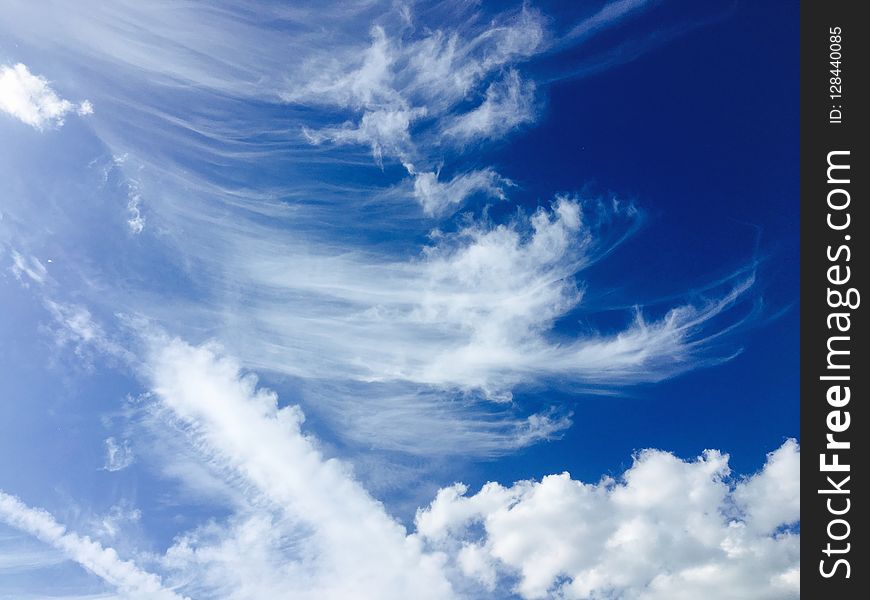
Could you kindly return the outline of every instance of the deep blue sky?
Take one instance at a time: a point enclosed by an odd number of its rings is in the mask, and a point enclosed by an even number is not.
[[[656,298],[690,286],[712,273],[724,274],[756,257],[760,260],[758,275],[764,313],[760,321],[740,334],[741,355],[726,363],[653,385],[626,389],[624,396],[602,402],[594,396],[560,394],[573,409],[575,424],[561,441],[532,448],[496,467],[504,479],[529,478],[545,463],[551,471],[566,469],[581,479],[621,469],[631,452],[649,447],[669,449],[681,456],[694,456],[706,448],[728,448],[735,471],[748,473],[760,466],[764,454],[788,437],[799,437],[798,214],[798,19],[796,3],[723,3],[723,15],[626,64],[587,78],[555,82],[549,89],[546,117],[496,154],[496,160],[522,185],[531,205],[556,190],[575,190],[580,182],[589,182],[596,191],[630,197],[649,215],[645,228],[592,272],[589,288],[609,289],[626,298]],[[480,479],[493,476],[487,465]]]

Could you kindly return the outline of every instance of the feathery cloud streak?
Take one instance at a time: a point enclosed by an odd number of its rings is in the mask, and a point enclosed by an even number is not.
[[[87,537],[83,537],[68,531],[45,511],[29,507],[15,497],[0,490],[0,520],[32,535],[65,553],[68,557],[116,588],[124,597],[133,600],[180,600],[184,598],[161,584],[160,578],[137,567],[133,562],[121,559],[114,549],[105,547]]]

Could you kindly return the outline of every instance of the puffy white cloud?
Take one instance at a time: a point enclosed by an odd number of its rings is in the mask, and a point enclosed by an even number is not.
[[[603,257],[637,226],[640,217],[630,204],[560,197],[550,206],[497,224],[486,218],[460,220],[459,230],[432,233],[422,253],[410,246],[408,258],[299,241],[282,229],[244,219],[213,218],[208,211],[184,210],[185,234],[174,240],[188,263],[203,266],[195,275],[199,284],[215,292],[194,306],[183,302],[155,303],[139,297],[127,301],[131,308],[166,324],[195,323],[197,331],[210,330],[248,368],[303,378],[306,402],[340,430],[343,437],[366,445],[418,453],[456,451],[491,455],[551,436],[569,421],[545,407],[529,422],[529,408],[510,404],[484,409],[481,400],[508,400],[518,385],[559,379],[581,385],[601,387],[659,380],[712,361],[728,359],[734,348],[717,349],[716,342],[727,342],[727,328],[745,318],[751,296],[752,273],[740,274],[651,319],[641,309],[625,311],[625,326],[601,332],[587,329],[571,337],[553,332],[555,322],[570,315],[583,319],[585,288],[583,270]],[[437,183],[467,192],[471,183],[460,178]],[[233,298],[240,310],[223,305],[221,299]]]
[[[184,598],[162,585],[159,577],[142,570],[130,561],[121,559],[114,549],[105,547],[90,539],[68,531],[47,512],[27,506],[15,497],[0,491],[0,520],[26,532],[65,553],[68,557],[116,588],[126,598],[133,600],[180,600]]]
[[[430,506],[417,512],[417,532],[433,547],[454,555],[456,568],[488,589],[511,587],[524,598],[618,598],[628,600],[711,598],[782,599],[799,597],[799,533],[775,530],[799,520],[799,447],[791,439],[769,457],[763,469],[746,481],[731,481],[727,455],[711,450],[691,462],[658,450],[644,450],[618,481],[608,477],[591,484],[572,479],[567,473],[544,477],[540,482],[524,481],[507,488],[491,482],[470,497],[461,483],[441,490]],[[775,499],[780,500],[780,511],[771,511]]]
[[[71,112],[82,116],[93,114],[93,105],[87,100],[77,105],[58,96],[45,78],[31,73],[26,65],[18,63],[12,66],[6,65],[0,66],[0,110],[39,130],[54,126],[59,127],[63,125],[65,116]]]
[[[800,481],[795,475],[799,470],[799,461],[800,457],[796,441],[790,440],[780,448],[769,454],[764,471],[750,478],[739,486],[734,495],[737,503],[745,513],[745,521],[749,527],[761,533],[768,533],[780,526],[798,521],[800,516]]]

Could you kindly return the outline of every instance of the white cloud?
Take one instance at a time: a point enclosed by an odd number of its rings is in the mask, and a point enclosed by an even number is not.
[[[136,181],[131,181],[127,183],[128,191],[128,196],[127,209],[128,217],[127,224],[131,232],[136,235],[142,232],[145,226],[145,219],[142,214],[141,207],[140,208],[142,198]]]
[[[304,379],[304,397],[347,438],[361,443],[413,452],[436,451],[439,439],[448,451],[493,453],[546,437],[524,435],[530,410],[522,405],[504,405],[505,409],[481,410],[481,400],[508,400],[517,385],[558,380],[597,388],[654,381],[733,355],[734,348],[716,349],[729,327],[745,318],[751,296],[752,274],[740,274],[651,319],[641,310],[624,310],[626,325],[603,333],[588,328],[573,336],[555,334],[554,323],[572,314],[582,320],[585,308],[583,270],[603,257],[638,225],[638,212],[629,204],[560,197],[550,207],[497,224],[485,218],[461,220],[457,232],[433,232],[428,245],[407,259],[306,240],[302,245],[283,229],[245,219],[213,218],[207,210],[184,210],[185,232],[173,240],[187,264],[202,265],[195,277],[213,299],[230,298],[245,310],[230,309],[220,301],[155,303],[144,297],[125,300],[131,309],[169,326],[195,324],[195,331],[211,330],[246,367]],[[540,423],[565,423],[560,414]]]
[[[444,129],[444,135],[457,138],[460,143],[469,143],[475,141],[498,138],[523,124],[532,122],[535,117],[534,100],[535,84],[530,81],[523,81],[516,70],[510,70],[503,79],[493,83],[487,88],[484,101],[473,110],[450,119]]]
[[[240,316],[245,324],[226,336],[243,357],[248,356],[246,339],[256,337],[258,356],[252,366],[308,377],[333,377],[338,371],[351,381],[402,382],[502,394],[520,382],[556,375],[599,384],[609,381],[623,383],[656,380],[680,371],[704,352],[705,324],[744,300],[752,279],[738,280],[715,297],[696,306],[677,306],[659,320],[647,321],[639,314],[624,330],[610,334],[587,333],[574,339],[552,339],[549,334],[555,320],[580,306],[583,295],[576,275],[608,250],[607,221],[634,221],[631,206],[601,207],[589,202],[584,216],[580,201],[562,196],[549,208],[502,225],[473,220],[455,233],[437,233],[420,258],[405,262],[380,262],[350,253],[328,256],[269,241],[269,233],[245,235],[244,247],[232,234],[223,245],[239,250],[228,258],[232,284],[263,293],[246,296],[253,321]],[[269,300],[280,289],[278,305]],[[211,229],[212,240],[221,236],[219,230]],[[279,339],[294,339],[294,344],[280,344]],[[284,257],[296,257],[290,264]]]
[[[107,356],[123,360],[130,360],[133,354],[107,334],[104,328],[93,316],[88,308],[79,304],[56,302],[47,294],[42,297],[43,304],[54,320],[55,326],[52,330],[57,346],[71,346],[80,358],[87,359],[91,350],[97,350]]]
[[[368,495],[340,462],[323,457],[311,439],[301,434],[302,413],[296,406],[278,407],[275,393],[259,387],[253,375],[241,375],[238,364],[220,356],[210,347],[192,347],[180,341],[156,338],[149,366],[155,394],[187,427],[198,448],[221,470],[246,481],[252,493],[284,519],[295,524],[296,565],[290,563],[276,574],[278,585],[268,597],[291,595],[298,598],[451,598],[451,588],[442,574],[440,557],[424,553],[415,539],[407,537],[403,527],[385,513],[383,506]],[[197,550],[194,538],[184,539],[168,555],[178,564],[196,563],[199,557],[217,552],[214,548]],[[251,528],[262,531],[271,527],[263,514],[240,524],[234,536],[256,537]],[[250,595],[250,586],[231,587],[222,598],[262,598]],[[237,543],[224,538],[218,546]]]
[[[590,36],[615,24],[619,23],[635,14],[639,13],[655,4],[655,0],[615,0],[603,5],[598,11],[584,19],[573,27],[560,41],[564,43],[581,41]]]
[[[397,158],[415,179],[415,194],[428,214],[438,214],[441,207],[459,201],[437,198],[445,192],[435,189],[436,177],[430,169],[434,158],[411,135],[411,124],[424,118],[430,122],[422,128],[440,132],[440,123],[449,122],[445,131],[462,143],[496,137],[534,118],[533,103],[534,84],[523,82],[516,70],[509,70],[502,81],[489,85],[483,105],[461,117],[451,117],[452,112],[479,85],[506,65],[521,61],[539,50],[543,39],[543,20],[536,12],[525,9],[500,23],[493,22],[475,35],[463,36],[457,31],[437,30],[411,42],[390,39],[382,26],[373,27],[371,45],[364,52],[357,51],[342,61],[314,55],[302,69],[312,74],[309,80],[283,95],[288,102],[342,107],[362,113],[358,123],[348,122],[339,127],[305,128],[304,133],[309,142],[318,144],[326,140],[342,144],[354,143],[370,146],[377,163],[382,166],[384,157]],[[476,178],[492,171],[486,168]]]
[[[12,249],[12,255],[13,263],[11,269],[14,276],[26,286],[27,282],[23,278],[24,275],[33,282],[41,285],[44,284],[48,276],[47,270],[44,264],[37,258],[33,256],[26,257]]]
[[[68,531],[47,512],[27,506],[15,497],[0,491],[0,519],[8,524],[32,535],[65,553],[68,557],[116,588],[126,598],[133,600],[181,600],[182,597],[162,585],[159,577],[138,568],[133,562],[121,559],[114,549],[105,547],[87,537],[83,537]]]
[[[795,440],[789,440],[781,448],[769,454],[764,471],[741,483],[734,494],[737,504],[745,513],[745,521],[748,527],[762,534],[769,533],[781,525],[790,524],[798,520],[800,515],[800,481],[795,475],[799,469],[800,455]]]
[[[467,488],[460,484],[441,490],[430,506],[417,512],[417,531],[432,547],[455,555],[458,570],[488,589],[513,585],[522,598],[615,598],[634,600],[709,598],[782,599],[799,597],[799,533],[772,531],[799,520],[799,448],[792,439],[769,457],[764,469],[747,481],[729,482],[728,456],[712,450],[693,461],[684,461],[659,450],[642,451],[618,482],[606,476],[596,485],[573,480],[567,473],[544,477],[540,482],[524,481],[508,488],[488,482],[477,494],[466,496]],[[777,498],[781,503],[775,516],[769,511]],[[757,526],[759,514],[769,516],[762,527]]]
[[[427,214],[439,214],[462,203],[470,196],[477,193],[482,193],[501,200],[505,200],[504,187],[512,185],[510,181],[500,176],[491,169],[483,169],[457,175],[447,182],[439,182],[437,173],[427,172],[414,175],[414,194]]]
[[[654,318],[638,316],[619,331],[585,331],[567,339],[557,334],[557,321],[585,310],[582,270],[613,247],[593,209],[570,197],[503,224],[483,218],[459,220],[457,231],[435,232],[424,252],[416,244],[426,234],[385,211],[353,181],[303,182],[265,191],[237,184],[255,159],[269,171],[302,163],[319,166],[346,160],[331,148],[293,147],[286,137],[306,125],[308,141],[368,146],[378,162],[396,157],[410,174],[404,189],[433,214],[445,214],[475,192],[499,198],[508,183],[485,166],[440,182],[435,172],[458,148],[440,142],[446,128],[463,145],[499,136],[534,118],[534,85],[518,71],[521,62],[546,49],[545,20],[529,9],[433,31],[422,21],[414,32],[377,26],[368,41],[358,39],[360,13],[369,23],[374,9],[367,3],[351,7],[247,7],[153,6],[125,0],[112,4],[85,1],[46,12],[28,2],[11,2],[10,40],[27,30],[38,45],[49,40],[70,55],[67,65],[87,64],[106,78],[98,103],[111,100],[117,120],[97,133],[112,153],[141,151],[155,185],[148,215],[161,247],[136,265],[169,266],[185,284],[174,290],[147,288],[140,273],[118,270],[126,289],[112,289],[98,272],[99,306],[129,309],[182,331],[219,336],[243,365],[301,379],[306,400],[342,423],[341,438],[393,450],[436,455],[492,455],[556,435],[570,423],[568,415],[545,409],[536,415],[507,401],[516,386],[547,380],[602,386],[652,381],[704,364],[733,309],[750,296],[751,277],[735,278]],[[673,464],[676,480],[698,484],[705,507],[717,499],[719,455],[686,464],[655,450],[640,456],[627,483],[584,486],[563,475],[480,493],[464,509],[459,488],[442,505],[444,526],[421,525],[421,534],[451,557],[422,548],[340,464],[321,455],[315,440],[301,433],[301,412],[277,406],[277,398],[213,349],[164,339],[151,358],[151,381],[164,411],[174,413],[205,466],[164,454],[163,471],[215,488],[214,472],[239,485],[251,502],[224,523],[209,523],[180,535],[162,564],[195,597],[264,598],[295,591],[299,597],[418,597],[419,589],[443,599],[450,564],[489,590],[518,574],[528,595],[571,576],[564,593],[582,595],[586,586],[649,584],[649,598],[696,594],[710,579],[734,589],[778,589],[786,596],[797,583],[795,536],[768,533],[793,514],[793,506],[772,503],[776,490],[794,488],[788,449],[770,459],[769,471],[722,495],[737,513],[724,545],[690,539],[713,564],[690,562],[646,516],[660,516],[684,536],[684,516],[715,540],[723,528],[713,515],[699,514],[690,494],[686,512],[666,511],[644,500],[660,491],[641,476]],[[2,109],[37,128],[58,127],[69,112],[90,113],[93,106],[64,101],[40,78],[17,66],[2,71],[13,101]],[[62,343],[95,346],[111,355],[129,356],[86,307],[59,300],[47,303]],[[588,550],[556,545],[562,555],[547,554],[565,524],[558,503],[582,516],[589,528],[612,526],[599,571],[589,571]],[[415,239],[392,254],[375,244],[361,248],[332,233],[351,222],[347,229]],[[267,119],[238,97],[295,103],[280,108],[287,129]],[[650,542],[666,561],[649,566],[625,548]],[[43,283],[45,266],[22,257],[15,276]],[[613,23],[637,2],[616,2],[587,24]],[[130,231],[142,231],[139,196],[126,197]],[[486,538],[469,537],[462,523],[477,519],[486,526]],[[633,210],[606,206],[614,220],[634,221]],[[540,551],[530,564],[512,544]],[[572,521],[564,530],[581,540],[584,528]],[[762,559],[746,565],[768,545],[774,566]],[[585,510],[586,493],[602,510]],[[405,8],[403,28],[414,22]],[[342,193],[325,196],[328,185]]]
[[[114,156],[137,156],[136,189],[126,190],[127,225],[136,234],[145,220],[138,190],[148,190],[148,222],[156,238],[119,252],[118,271],[130,287],[101,290],[93,305],[141,314],[200,342],[204,331],[214,332],[247,367],[298,377],[306,381],[306,400],[322,408],[349,439],[413,451],[434,451],[438,442],[486,455],[553,434],[565,421],[563,414],[519,404],[481,410],[481,399],[508,400],[518,385],[559,382],[597,388],[659,380],[733,355],[735,347],[712,348],[749,305],[751,275],[665,306],[624,311],[623,326],[598,331],[591,325],[575,336],[560,336],[560,319],[584,321],[587,307],[610,310],[584,280],[583,271],[638,221],[627,208],[598,210],[588,201],[576,223],[567,217],[575,200],[557,201],[562,212],[544,208],[535,216],[494,223],[481,216],[449,222],[420,249],[431,223],[394,202],[401,193],[437,218],[449,215],[474,193],[500,199],[510,183],[491,168],[455,165],[457,148],[443,141],[443,128],[463,122],[480,140],[531,115],[531,72],[523,74],[523,62],[549,50],[551,24],[538,11],[526,7],[493,15],[458,6],[454,22],[433,27],[425,13],[374,6],[343,11],[257,7],[244,18],[231,6],[219,6],[202,20],[188,6],[169,15],[162,6],[147,10],[127,1],[109,11],[97,2],[83,1],[75,11],[56,10],[44,19],[25,2],[14,3],[15,20],[28,23],[43,39],[56,39],[76,58],[86,53],[111,78],[136,81],[135,94],[123,86],[105,87],[95,101],[113,101],[121,127],[101,126],[100,139]],[[365,157],[324,145],[314,148],[297,136],[305,126],[312,141],[360,144],[382,159],[398,158],[409,172],[404,183],[381,186],[346,166],[370,162]],[[97,333],[94,316],[59,301],[55,313],[62,338],[78,344]],[[155,265],[155,257],[201,297],[194,302],[179,288],[156,288],[128,265]],[[289,169],[281,184],[264,190],[239,184],[253,159],[271,171]],[[209,95],[209,111],[193,110],[175,91]],[[298,24],[292,35],[255,25],[276,19]],[[250,97],[291,103],[275,110],[236,101]],[[616,3],[606,11],[608,27],[631,6]],[[117,34],[123,20],[140,23],[129,40]],[[174,47],[154,44],[155,38],[184,40]],[[596,212],[613,214],[613,232]],[[105,273],[90,272],[89,281],[102,281]],[[60,27],[58,14],[77,26]],[[143,93],[158,84],[166,94]],[[142,136],[127,136],[132,123]],[[103,264],[107,256],[79,264]]]
[[[31,74],[26,65],[18,63],[12,66],[6,65],[0,66],[0,110],[39,130],[49,127],[59,127],[63,125],[65,116],[71,112],[83,116],[93,114],[93,105],[87,100],[78,105],[59,97],[44,77]]]
[[[384,155],[401,158],[404,162],[409,160],[412,152],[409,128],[412,121],[426,113],[421,109],[407,110],[402,108],[392,110],[378,110],[366,112],[357,126],[349,123],[337,128],[325,128],[315,131],[304,129],[303,133],[311,143],[318,144],[326,140],[341,144],[352,143],[369,145],[376,162],[382,166]]]
[[[786,527],[799,521],[799,446],[791,439],[769,455],[766,465],[751,478],[731,478],[727,456],[711,450],[688,462],[661,450],[644,450],[618,481],[608,476],[593,484],[574,480],[566,473],[504,486],[489,482],[473,496],[462,483],[439,490],[430,506],[417,510],[414,532],[408,532],[356,480],[346,465],[324,456],[316,439],[302,432],[303,416],[297,406],[281,406],[275,393],[259,386],[255,377],[211,345],[196,347],[161,334],[151,334],[145,366],[155,402],[173,422],[173,436],[183,435],[207,468],[239,491],[244,501],[230,501],[231,515],[223,521],[210,520],[179,534],[163,556],[150,555],[166,583],[192,597],[237,600],[286,597],[319,599],[466,598],[517,593],[524,598],[657,600],[740,597],[749,600],[780,600],[799,597],[799,534]],[[179,598],[157,578],[93,541],[67,532],[48,515],[0,492],[0,519],[55,546],[131,598]],[[98,522],[97,531],[107,540],[116,537],[123,526],[140,518],[140,512],[119,504]]]
[[[101,538],[110,540],[118,537],[121,532],[131,525],[136,524],[140,521],[142,515],[140,510],[132,507],[127,502],[122,502],[111,507],[107,513],[96,516],[92,519],[95,535]]]
[[[105,440],[106,454],[104,469],[111,472],[120,471],[130,466],[135,460],[133,452],[127,440],[123,440],[120,446],[114,437],[110,437]]]

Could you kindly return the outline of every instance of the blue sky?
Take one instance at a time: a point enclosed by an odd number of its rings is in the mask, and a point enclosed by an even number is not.
[[[0,598],[697,598],[785,598],[799,595],[797,3],[620,1],[486,5],[364,2],[329,6],[277,3],[80,3],[7,3],[0,34]]]

